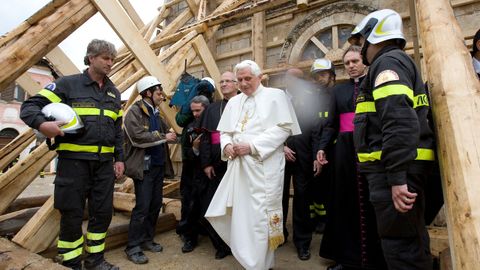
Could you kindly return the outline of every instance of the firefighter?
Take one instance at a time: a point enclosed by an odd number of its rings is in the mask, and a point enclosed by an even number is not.
[[[121,128],[122,116],[120,93],[107,76],[111,69],[116,53],[114,45],[108,41],[94,39],[89,43],[84,61],[89,66],[83,73],[63,77],[48,85],[22,104],[20,117],[29,126],[38,130],[48,138],[55,138],[54,146],[58,153],[58,162],[57,175],[55,179],[54,206],[61,214],[59,239],[57,244],[58,252],[64,266],[74,269],[82,269],[81,257],[84,245],[86,253],[84,264],[85,269],[120,269],[104,260],[104,256],[106,232],[112,217],[113,190],[115,178],[123,175],[124,168],[122,147],[123,137]],[[65,127],[70,127],[72,123],[65,125],[65,121],[47,121],[54,120],[42,113],[42,108],[52,103],[66,104],[73,108],[85,126],[72,132]],[[85,203],[88,198],[89,219],[85,241],[82,231],[82,222]]]
[[[359,169],[369,182],[370,200],[374,206],[383,252],[389,269],[432,269],[432,259],[430,253],[428,232],[425,227],[424,212],[424,186],[434,165],[434,137],[427,120],[427,115],[430,109],[424,85],[417,67],[410,57],[403,51],[406,41],[402,32],[402,20],[400,15],[392,10],[387,9],[374,12],[366,16],[352,32],[350,43],[362,46],[362,57],[365,64],[369,66],[369,70],[361,86],[356,101],[356,115],[354,121],[354,140],[359,162]]]

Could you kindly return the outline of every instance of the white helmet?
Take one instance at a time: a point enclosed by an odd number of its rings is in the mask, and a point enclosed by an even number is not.
[[[370,44],[377,44],[384,41],[388,40],[397,39],[401,40],[401,46],[402,50],[405,47],[406,41],[403,33],[402,18],[396,11],[388,9],[383,9],[371,13],[366,16],[353,30],[349,39],[350,44],[354,42],[352,41],[362,35]]]
[[[201,79],[207,81],[212,85],[215,89],[215,83],[213,79],[209,77],[205,77]]]
[[[331,61],[325,58],[320,58],[322,59],[315,59],[311,67],[310,73],[313,73],[323,71],[331,71],[334,75],[335,73],[335,71],[334,66],[333,66]]]
[[[42,108],[42,112],[48,120],[53,121],[62,121],[68,123],[60,127],[61,130],[66,133],[77,133],[78,130],[84,127],[80,117],[77,114],[71,107],[63,103],[51,103]]]
[[[152,87],[157,85],[161,86],[161,84],[156,77],[152,76],[145,76],[137,82],[137,90],[139,94],[148,89]]]

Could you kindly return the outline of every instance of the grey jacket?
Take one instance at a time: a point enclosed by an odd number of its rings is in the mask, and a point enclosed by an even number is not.
[[[138,180],[143,180],[143,174],[145,149],[162,143],[166,143],[166,139],[165,135],[168,131],[169,128],[163,119],[159,115],[160,131],[149,131],[150,122],[149,119],[150,116],[147,108],[142,100],[141,100],[134,103],[124,118],[124,125],[123,129],[124,135],[125,171],[125,175]],[[165,178],[173,177],[174,174],[172,164],[170,158],[169,147],[165,146]]]

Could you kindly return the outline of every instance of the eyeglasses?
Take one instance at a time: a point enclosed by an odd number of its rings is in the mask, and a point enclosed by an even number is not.
[[[233,83],[237,81],[235,80],[222,80],[221,79],[220,84],[227,83]]]

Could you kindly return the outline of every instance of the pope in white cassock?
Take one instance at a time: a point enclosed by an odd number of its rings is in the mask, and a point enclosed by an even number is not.
[[[242,93],[230,99],[222,115],[217,130],[221,131],[221,139],[222,159],[228,160],[228,168],[210,204],[205,216],[221,237],[230,247],[233,254],[243,267],[250,269],[260,270],[272,268],[274,264],[274,250],[283,242],[282,213],[282,197],[285,160],[284,160],[283,144],[289,136],[300,134],[300,130],[293,107],[283,91],[279,89],[264,87],[261,83],[262,74],[258,65],[250,60],[246,60],[236,65],[234,71]]]

